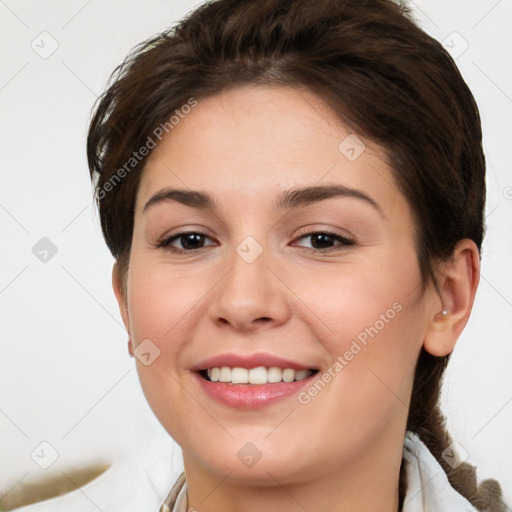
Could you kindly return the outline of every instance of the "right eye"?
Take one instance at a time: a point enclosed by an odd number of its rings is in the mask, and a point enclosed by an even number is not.
[[[206,234],[194,231],[187,232],[182,232],[161,240],[155,245],[159,248],[162,248],[178,254],[190,253],[201,249],[205,246],[201,246],[204,242],[205,239],[210,239]],[[172,244],[178,242],[182,247],[177,247]],[[213,243],[208,245],[214,245]]]

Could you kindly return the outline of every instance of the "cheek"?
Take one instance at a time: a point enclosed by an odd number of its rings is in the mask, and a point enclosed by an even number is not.
[[[133,258],[129,276],[129,303],[131,332],[134,345],[135,360],[141,388],[149,405],[162,424],[178,442],[186,438],[186,421],[175,421],[179,410],[179,418],[188,418],[190,401],[182,382],[185,376],[180,366],[180,358],[191,330],[188,316],[198,298],[199,290],[187,284],[187,279],[177,275],[169,277],[162,267],[145,265],[144,260]],[[151,362],[145,361],[144,352],[151,353]]]
[[[183,320],[191,307],[182,278],[174,278],[171,285],[157,266],[145,265],[143,259],[132,256],[128,278],[128,303],[130,315],[130,330],[139,379],[147,400],[154,409],[160,396],[172,397],[176,392],[175,379],[180,379],[177,370],[177,362],[185,332]]]
[[[185,418],[189,416],[190,405],[194,405],[186,391],[186,380],[189,373],[184,369],[183,358],[197,329],[198,312],[204,312],[204,301],[218,278],[218,274],[211,276],[206,273],[180,267],[176,268],[160,263],[149,265],[146,259],[136,253],[132,255],[128,279],[128,302],[130,313],[130,325],[136,358],[137,370],[142,389],[149,404],[166,426],[173,425],[173,437],[180,439],[180,428],[184,422],[176,422],[176,415],[168,416],[169,410],[180,410],[180,417]],[[147,350],[158,355],[149,365],[144,364],[144,357],[138,359],[137,354]]]
[[[162,350],[168,351],[179,348],[180,341],[186,337],[187,331],[190,335],[190,327],[189,322],[194,313],[194,309],[200,306],[201,301],[205,298],[210,286],[209,281],[204,274],[195,277],[193,270],[173,269],[162,264],[150,265],[145,264],[143,258],[133,258],[129,276],[129,285],[128,289],[131,331],[135,344],[139,343],[144,339],[149,338]]]
[[[422,343],[424,314],[422,306],[419,269],[415,254],[412,250],[403,249],[399,255],[392,252],[369,264],[338,269],[336,274],[329,276],[317,274],[314,280],[305,281],[299,293],[306,298],[307,306],[318,316],[317,325],[323,325],[317,334],[328,334],[321,340],[330,355],[331,364],[323,379],[330,389],[328,401],[338,401],[337,395],[352,404],[374,404],[377,410],[397,401],[407,403],[417,358]],[[312,289],[319,291],[311,294]]]
[[[420,291],[420,276],[415,254],[411,251],[403,250],[400,256],[392,252],[363,260],[355,261],[326,272],[311,272],[295,282],[294,290],[317,317],[316,324],[323,323],[328,334],[325,339],[329,346],[330,352],[342,353],[350,348],[347,342],[357,340],[364,346],[374,339],[385,339],[388,344],[403,342],[402,329],[406,329],[408,338],[413,327],[408,324],[420,314],[421,303],[419,295]]]

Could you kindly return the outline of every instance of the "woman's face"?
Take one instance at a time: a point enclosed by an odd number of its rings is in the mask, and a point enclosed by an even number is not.
[[[135,219],[125,301],[121,305],[137,357],[137,367],[144,394],[162,425],[183,448],[185,465],[235,479],[268,482],[272,477],[282,483],[321,477],[379,456],[391,457],[402,444],[416,360],[428,326],[428,318],[440,305],[430,288],[422,295],[411,211],[396,185],[381,148],[351,134],[326,105],[313,93],[285,86],[250,86],[239,87],[200,101],[153,149],[144,171],[136,200]]]

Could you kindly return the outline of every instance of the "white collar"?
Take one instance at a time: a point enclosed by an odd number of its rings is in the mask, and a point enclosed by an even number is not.
[[[407,467],[407,491],[404,499],[403,512],[442,512],[446,511],[455,512],[477,512],[477,509],[472,506],[469,501],[456,491],[451,485],[445,472],[439,463],[421,440],[417,434],[409,431],[405,435],[403,454]]]
[[[421,440],[417,434],[407,431],[404,442],[403,455],[406,464],[407,486],[402,512],[447,512],[478,512],[471,504],[451,486],[445,472],[439,463]],[[169,495],[162,506],[159,512],[187,512],[187,505],[186,483],[182,475],[175,484]]]

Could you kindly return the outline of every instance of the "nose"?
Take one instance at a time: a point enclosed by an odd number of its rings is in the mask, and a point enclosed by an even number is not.
[[[230,267],[216,288],[217,292],[210,309],[211,320],[221,327],[230,327],[234,330],[241,332],[247,332],[270,328],[285,323],[290,313],[290,305],[288,289],[276,271],[267,266],[269,260],[265,250],[251,263],[235,251],[229,260]]]

